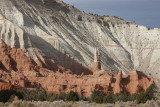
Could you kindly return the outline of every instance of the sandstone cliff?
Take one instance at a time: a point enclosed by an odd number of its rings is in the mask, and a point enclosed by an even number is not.
[[[12,48],[4,43],[1,39],[0,41],[0,90],[7,89],[9,89],[20,90],[25,88],[29,90],[35,90],[37,86],[39,86],[43,89],[44,89],[49,93],[55,93],[59,94],[60,92],[64,92],[68,93],[72,90],[78,92],[82,97],[82,95],[88,97],[91,95],[91,91],[96,90],[103,91],[105,95],[106,94],[113,93],[121,93],[125,92],[131,94],[135,93],[139,93],[144,90],[146,90],[149,86],[155,82],[155,79],[152,78],[147,76],[141,72],[135,71],[130,72],[130,74],[126,75],[122,75],[122,72],[117,73],[119,74],[106,73],[102,70],[98,70],[94,71],[90,70],[91,73],[87,75],[83,69],[86,67],[78,67],[82,69],[81,74],[80,76],[76,74],[70,70],[64,68],[55,63],[55,64],[54,68],[58,70],[50,70],[41,66],[43,64],[36,64],[31,58],[26,56],[22,50],[23,49],[17,48],[19,49]]]
[[[80,11],[72,6],[65,4],[58,0],[0,0],[0,38],[4,40],[10,47],[20,48],[24,50],[25,54],[33,58],[36,63],[41,63],[43,67],[46,67],[54,71],[54,67],[50,66],[54,63],[53,60],[60,65],[68,69],[72,69],[72,71],[77,72],[77,67],[72,68],[76,61],[77,62],[75,66],[81,66],[81,64],[86,67],[91,66],[94,59],[94,48],[97,47],[100,49],[101,53],[102,69],[103,69],[109,72],[116,72],[120,69],[122,69],[123,73],[127,73],[134,69],[136,69],[152,75],[153,76],[159,78],[159,70],[160,65],[159,60],[160,56],[159,45],[160,29],[149,29],[143,26],[140,26],[135,23],[131,22],[127,22],[118,18],[104,17],[88,14]]]

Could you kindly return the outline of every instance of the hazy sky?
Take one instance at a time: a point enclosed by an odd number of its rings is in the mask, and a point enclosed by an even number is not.
[[[160,0],[61,0],[68,4],[74,5],[77,8],[83,11],[93,13],[102,15],[117,16],[122,18],[128,21],[134,21],[138,24],[140,25],[144,25],[151,28],[160,28]]]

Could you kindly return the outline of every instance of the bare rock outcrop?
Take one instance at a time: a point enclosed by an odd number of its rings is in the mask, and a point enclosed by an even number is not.
[[[119,93],[123,92],[122,91],[121,81],[122,79],[122,71],[119,71],[118,75],[116,76],[116,80],[114,90],[114,94]]]
[[[113,72],[117,73],[118,69],[122,69],[123,73],[129,73],[132,69],[136,69],[142,71],[155,77],[159,79],[160,62],[159,64],[160,52],[159,46],[160,42],[160,29],[149,29],[146,27],[138,25],[132,22],[127,22],[119,18],[107,17],[103,17],[89,14],[82,12],[79,10],[58,0],[45,0],[41,1],[33,0],[0,0],[0,38],[4,40],[10,47],[20,48],[25,50],[25,54],[33,59],[36,63],[41,64],[41,67],[45,67],[51,70],[57,70],[54,61],[58,64],[68,69],[72,69],[72,73],[73,72],[81,74],[81,70],[77,71],[77,68],[82,68],[82,66],[88,67],[92,67],[94,59],[93,55],[94,53],[94,48],[97,47],[100,49],[102,57],[101,60],[101,68],[109,72]],[[95,66],[99,65],[97,61]],[[89,74],[90,72],[86,73]]]
[[[95,51],[94,58],[94,62],[93,69],[94,71],[99,70],[101,70],[101,65],[100,52],[98,48],[96,48]]]
[[[146,90],[149,86],[155,82],[155,79],[152,78],[147,76],[141,72],[137,71],[133,71],[131,72],[127,75],[122,75],[122,74],[121,70],[118,74],[106,73],[102,70],[91,71],[94,73],[90,74],[83,74],[79,75],[75,74],[70,70],[66,70],[62,67],[57,64],[56,69],[59,69],[56,71],[51,70],[42,67],[36,63],[29,57],[26,56],[22,50],[23,49],[10,48],[10,46],[6,45],[1,39],[0,42],[0,74],[0,90],[7,89],[9,89],[20,90],[25,88],[29,90],[35,90],[37,86],[39,86],[43,89],[44,89],[49,93],[55,93],[59,94],[60,92],[64,92],[68,93],[72,90],[78,92],[81,96],[85,96],[88,97],[91,95],[91,91],[96,90],[102,91],[106,94],[125,92],[131,94],[135,93],[139,93],[144,90]],[[93,70],[95,69],[90,69]]]
[[[133,68],[149,74],[150,73],[155,77],[159,78],[160,62],[159,64],[160,52],[159,46],[160,30],[158,29],[149,29],[131,22],[127,22],[118,18],[104,17],[88,14],[80,11],[72,6],[65,4],[58,0],[0,0],[0,39],[4,40],[0,42],[0,82],[3,82],[1,89],[10,89],[14,87],[13,89],[23,89],[24,87],[30,90],[34,89],[39,85],[48,92],[60,93],[60,91],[69,92],[70,90],[77,91],[80,95],[89,96],[94,89],[103,91],[106,94],[110,93],[127,92],[131,94],[134,93],[138,93],[148,88],[150,84],[154,83],[154,79],[145,75],[141,72],[133,71],[135,72],[130,72]],[[98,52],[93,69],[91,69],[94,59],[93,55],[95,46],[99,48],[101,52],[101,60]],[[128,75],[123,75],[120,71],[117,75],[116,73],[120,69]],[[104,71],[111,72],[106,74]],[[115,74],[109,74],[114,72]]]
[[[36,64],[31,58],[26,56],[22,50],[23,49],[10,48],[10,46],[6,45],[3,40],[0,40],[0,67],[1,65],[0,69],[10,71],[14,70],[15,71],[27,71],[34,70],[36,66]]]

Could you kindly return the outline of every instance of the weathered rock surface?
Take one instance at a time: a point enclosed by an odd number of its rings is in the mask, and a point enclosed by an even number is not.
[[[26,56],[22,50],[23,49],[10,48],[10,46],[6,45],[1,39],[0,42],[0,69],[5,70],[9,72],[13,70],[16,71],[28,71],[37,69],[33,67],[36,67],[37,64],[30,58]]]
[[[33,58],[36,63],[41,63],[43,67],[46,67],[53,71],[55,69],[52,65],[54,61],[67,69],[72,69],[72,71],[79,73],[78,68],[81,68],[81,64],[85,66],[91,66],[94,59],[93,55],[94,53],[94,48],[97,47],[100,49],[102,57],[101,59],[102,63],[102,69],[106,70],[109,72],[115,72],[121,69],[123,73],[127,73],[134,69],[142,71],[149,74],[150,73],[155,77],[159,78],[160,74],[159,75],[160,65],[159,61],[160,55],[160,29],[149,29],[143,26],[140,26],[134,23],[125,21],[117,18],[103,17],[92,15],[82,12],[75,8],[69,5],[63,3],[58,0],[0,0],[0,38],[4,40],[10,47],[20,48],[24,50],[25,54]]]
[[[85,72],[83,72],[79,75],[73,74],[75,73],[70,70],[66,70],[62,67],[57,64],[54,64],[57,66],[54,66],[57,71],[53,70],[50,70],[41,66],[41,64],[37,64],[29,57],[27,57],[21,49],[10,48],[10,46],[6,45],[1,39],[0,42],[0,90],[6,89],[10,89],[19,90],[25,88],[29,90],[34,90],[38,86],[39,86],[44,89],[49,93],[57,93],[64,92],[68,93],[72,90],[78,92],[80,95],[87,96],[87,97],[91,95],[91,91],[96,90],[103,91],[105,94],[114,93],[126,92],[131,94],[135,93],[139,93],[144,90],[146,90],[149,86],[155,82],[155,80],[151,77],[146,76],[146,75],[141,72],[135,71],[130,72],[130,74],[126,75],[122,75],[122,74],[121,70],[118,74],[106,73],[102,70],[91,71],[93,69],[90,69],[90,70],[91,74],[85,75]],[[84,67],[82,67],[83,71]]]

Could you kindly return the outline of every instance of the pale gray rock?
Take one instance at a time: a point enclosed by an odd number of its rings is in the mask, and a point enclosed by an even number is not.
[[[0,38],[4,40],[6,43],[12,47],[20,48],[24,49],[26,55],[31,56],[35,60],[40,59],[42,62],[46,59],[54,59],[58,64],[66,65],[72,62],[66,58],[64,58],[63,54],[67,54],[73,58],[84,66],[88,67],[93,67],[94,57],[94,51],[95,47],[100,49],[102,65],[102,69],[111,72],[116,72],[122,69],[123,73],[127,73],[134,69],[142,71],[146,73],[150,74],[155,77],[159,77],[160,75],[159,70],[160,72],[160,29],[149,29],[143,26],[140,26],[135,23],[131,22],[127,22],[123,20],[116,18],[106,17],[102,17],[85,13],[80,11],[72,6],[65,4],[58,0],[0,0]]]

